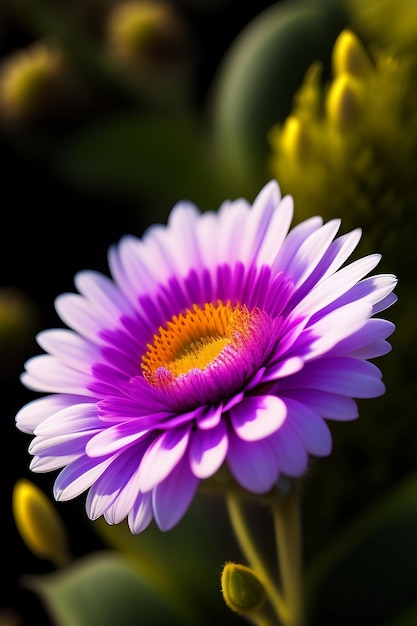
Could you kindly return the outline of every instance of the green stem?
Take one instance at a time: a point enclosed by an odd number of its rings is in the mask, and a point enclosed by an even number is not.
[[[288,620],[289,616],[286,604],[263,561],[256,546],[253,541],[246,523],[241,498],[235,493],[229,491],[226,497],[226,501],[229,515],[235,534],[243,553],[263,584],[269,599],[277,616],[283,624],[289,624]]]
[[[272,501],[272,507],[276,539],[278,550],[278,557],[283,593],[288,611],[285,626],[303,626],[302,575],[301,532],[301,522],[299,496],[297,487],[293,486],[290,492],[284,500],[276,498]]]

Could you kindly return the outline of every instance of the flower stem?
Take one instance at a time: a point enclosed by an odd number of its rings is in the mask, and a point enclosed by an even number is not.
[[[287,606],[262,559],[254,542],[253,541],[246,523],[241,498],[235,493],[228,491],[226,498],[227,507],[232,526],[240,546],[250,565],[254,570],[263,584],[269,599],[277,616],[283,625],[290,624]]]
[[[288,495],[282,500],[275,497],[272,503],[273,516],[277,546],[283,596],[286,602],[287,610],[286,626],[303,626],[302,577],[301,532],[301,521],[299,495],[297,487],[293,485]]]

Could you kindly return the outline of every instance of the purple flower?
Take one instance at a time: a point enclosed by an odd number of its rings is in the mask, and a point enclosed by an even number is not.
[[[140,239],[128,235],[108,252],[112,279],[92,271],[79,272],[74,279],[79,293],[58,296],[55,309],[69,329],[46,330],[38,335],[38,343],[46,353],[28,360],[22,380],[29,389],[52,394],[25,405],[16,416],[18,429],[35,435],[28,450],[34,457],[30,468],[39,473],[63,468],[55,481],[55,498],[68,501],[87,490],[86,509],[92,520],[102,515],[112,525],[126,518],[133,533],[141,532],[154,519],[162,531],[172,528],[184,515],[201,481],[214,475],[224,463],[242,488],[259,495],[272,489],[280,474],[296,478],[305,472],[310,455],[325,456],[331,452],[331,435],[325,420],[350,420],[357,417],[356,398],[371,398],[385,393],[380,370],[368,360],[390,351],[386,338],[395,330],[392,322],[372,317],[394,302],[395,276],[386,274],[366,277],[380,261],[380,255],[370,255],[341,268],[359,242],[360,230],[336,237],[341,220],[323,221],[316,216],[289,230],[293,212],[292,199],[288,195],[281,200],[277,182],[270,181],[250,206],[244,199],[224,203],[217,212],[200,213],[190,202],[180,202],[172,211],[167,226],[155,225]]]

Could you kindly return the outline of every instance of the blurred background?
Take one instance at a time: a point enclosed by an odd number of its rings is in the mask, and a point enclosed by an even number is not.
[[[223,199],[244,196],[252,201],[263,184],[275,176],[284,192],[295,196],[297,222],[318,213],[326,219],[341,216],[343,233],[359,225],[365,232],[358,254],[381,252],[382,270],[399,275],[399,302],[386,315],[397,324],[392,353],[378,360],[387,386],[385,397],[360,404],[361,418],[357,422],[331,425],[335,442],[333,456],[313,462],[304,482],[303,504],[304,546],[312,625],[327,623],[388,626],[417,625],[417,502],[415,420],[416,261],[417,139],[417,9],[414,0],[285,0],[242,3],[236,0],[3,0],[0,7],[0,138],[2,209],[0,280],[1,490],[1,545],[5,574],[0,589],[0,625],[75,624],[50,614],[39,596],[22,583],[25,576],[51,574],[54,565],[33,555],[19,535],[12,513],[12,492],[17,479],[28,478],[51,498],[53,477],[29,472],[28,437],[15,429],[14,416],[21,406],[36,396],[20,384],[19,377],[26,359],[40,352],[34,338],[37,331],[61,325],[52,305],[56,295],[73,289],[73,276],[79,269],[94,269],[107,273],[107,249],[126,232],[140,236],[153,222],[164,222],[174,202],[187,197],[205,210],[216,209]],[[240,623],[221,602],[219,576],[224,561],[239,557],[221,502],[197,498],[184,529],[162,538],[148,532],[149,545],[171,541],[174,563],[194,532],[196,551],[202,538],[216,545],[206,569],[215,576],[210,586],[218,595],[205,619],[221,618]],[[82,495],[78,500],[56,505],[69,534],[72,554],[77,558],[118,543],[86,520]],[[212,600],[201,593],[201,607],[209,607]],[[269,519],[262,514],[255,524],[267,526]],[[191,570],[180,574],[186,586]]]

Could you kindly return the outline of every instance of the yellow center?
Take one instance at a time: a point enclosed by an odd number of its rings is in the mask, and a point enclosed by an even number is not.
[[[208,365],[214,361],[227,346],[231,345],[236,348],[250,331],[251,314],[245,306],[231,306],[230,301],[225,304],[219,301],[215,304],[206,303],[202,309],[196,305],[168,321],[165,327],[160,327],[154,338],[153,343],[148,345],[148,351],[143,355],[141,365],[145,379],[152,384],[158,385],[155,375],[160,368],[170,372],[175,378],[185,374],[194,369],[204,370]]]

